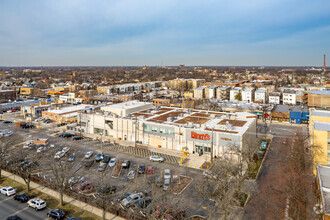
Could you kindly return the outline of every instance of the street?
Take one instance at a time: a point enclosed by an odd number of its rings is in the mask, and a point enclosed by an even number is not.
[[[14,200],[12,196],[11,197],[7,197],[1,194],[0,197],[0,219],[3,220],[7,219],[7,217],[15,215],[17,215],[23,219],[26,220],[42,220],[49,219],[47,216],[48,209],[47,208],[43,210],[37,211],[35,209],[28,207],[26,203],[21,203],[17,201]]]

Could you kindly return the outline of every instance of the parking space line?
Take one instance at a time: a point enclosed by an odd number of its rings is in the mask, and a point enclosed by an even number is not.
[[[29,209],[29,208],[27,205],[26,207],[22,209],[17,211],[17,212],[11,214],[5,218],[5,219],[9,217],[9,216],[13,216],[18,214],[23,211]]]

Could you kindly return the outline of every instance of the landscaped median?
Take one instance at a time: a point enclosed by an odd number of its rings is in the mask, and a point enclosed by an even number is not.
[[[42,186],[34,182],[31,182],[31,190],[30,194],[33,197],[37,197],[45,200],[48,208],[52,209],[59,208],[64,210],[67,216],[71,216],[78,217],[91,220],[97,219],[101,219],[103,212],[102,210],[98,208],[85,203],[68,196],[64,195],[64,199],[65,205],[61,208],[58,198],[58,192],[48,188]],[[14,183],[18,193],[27,192],[26,186],[23,179],[18,176],[3,170],[2,171],[2,178],[0,184],[3,186],[13,186]],[[106,213],[106,218],[111,219],[118,220],[123,218],[114,215],[110,213]]]

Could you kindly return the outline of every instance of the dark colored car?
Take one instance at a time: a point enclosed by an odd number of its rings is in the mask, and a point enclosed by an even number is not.
[[[19,202],[23,203],[28,201],[28,196],[26,194],[22,193],[23,194],[16,194],[13,198],[15,199],[13,200],[21,201]]]
[[[122,163],[122,168],[129,168],[130,166],[130,161],[126,160]]]
[[[74,153],[73,153],[69,156],[68,160],[69,162],[73,162],[75,159],[76,154]]]
[[[103,154],[104,153],[100,152],[95,156],[95,161],[98,162],[102,160],[103,158]]]
[[[8,120],[4,120],[3,123],[5,124],[9,124],[14,122]]]
[[[67,138],[75,136],[74,135],[70,133],[68,133],[62,132],[64,133],[60,133],[59,136],[60,137]]]
[[[140,164],[139,168],[138,169],[138,173],[140,174],[144,174],[145,172],[145,165],[144,164]]]
[[[60,209],[52,209],[54,210],[50,210],[47,214],[48,217],[53,218],[58,220],[63,219],[64,219],[65,215],[64,211]]]
[[[147,196],[143,198],[138,200],[135,202],[135,206],[139,208],[145,208],[150,204],[152,199],[151,196]]]
[[[104,155],[103,158],[103,163],[109,163],[110,159],[110,156],[108,155]]]
[[[85,161],[83,165],[86,167],[91,167],[93,165],[94,161],[95,160],[89,160]]]
[[[112,194],[116,192],[116,186],[104,186],[98,190],[97,193],[98,194]]]
[[[85,139],[83,137],[79,136],[73,136],[72,140],[80,140]]]
[[[53,121],[49,119],[45,119],[43,122],[47,124],[52,122]]]
[[[7,217],[7,220],[21,220],[23,219],[16,215],[13,216],[11,216]]]
[[[21,124],[20,127],[24,129],[28,129],[36,127],[34,126],[36,125],[25,123],[23,124]]]

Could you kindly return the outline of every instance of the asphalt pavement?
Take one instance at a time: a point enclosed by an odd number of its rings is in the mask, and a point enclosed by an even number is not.
[[[13,197],[8,197],[4,195],[0,194],[0,219],[3,220],[7,219],[9,216],[16,215],[20,217],[24,220],[43,220],[48,219],[47,215],[48,209],[45,209],[37,211],[35,209],[28,207],[26,203],[21,203],[13,199]]]

